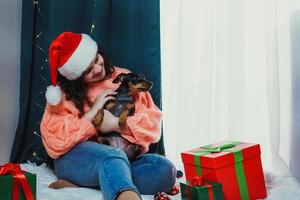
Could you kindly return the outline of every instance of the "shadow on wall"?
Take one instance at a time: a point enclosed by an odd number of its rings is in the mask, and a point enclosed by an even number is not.
[[[292,14],[291,19],[291,40],[292,62],[292,108],[291,106],[292,112],[292,128],[291,149],[291,156],[290,167],[292,172],[297,178],[300,182],[300,158],[299,154],[300,150],[300,11],[297,11]]]

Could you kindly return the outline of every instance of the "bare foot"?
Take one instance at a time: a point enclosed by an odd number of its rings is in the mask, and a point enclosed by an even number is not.
[[[55,181],[48,185],[49,188],[56,189],[64,188],[69,187],[78,187],[78,186],[70,182],[65,180],[60,179],[56,181]]]

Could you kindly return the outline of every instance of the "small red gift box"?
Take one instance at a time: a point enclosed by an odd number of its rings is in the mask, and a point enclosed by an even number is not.
[[[181,194],[182,200],[223,200],[222,186],[220,183],[204,180],[200,177],[196,176],[191,181],[181,182],[180,185]]]
[[[230,142],[223,142],[202,147],[189,151],[181,153],[182,160],[184,164],[186,179],[189,180],[196,176],[203,176],[205,179],[221,183],[225,200],[254,200],[267,197],[267,196],[260,156],[261,153],[259,144],[255,144],[229,141]]]

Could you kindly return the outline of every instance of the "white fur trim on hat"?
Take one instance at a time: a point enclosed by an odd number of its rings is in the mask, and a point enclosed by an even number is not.
[[[98,49],[97,44],[91,37],[86,34],[82,34],[82,39],[79,44],[78,46],[72,55],[64,65],[58,69],[61,74],[69,80],[74,80],[82,75],[82,74],[88,67],[95,57]]]
[[[47,102],[52,105],[58,105],[60,102],[62,97],[62,93],[60,87],[58,86],[52,86],[52,85],[47,87],[46,94],[45,94]]]

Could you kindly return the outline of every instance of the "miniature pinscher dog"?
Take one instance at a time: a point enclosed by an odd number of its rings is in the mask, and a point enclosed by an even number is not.
[[[103,108],[98,111],[95,117],[92,122],[94,126],[98,129],[99,133],[103,119],[104,114],[103,109],[109,110],[112,114],[119,118],[119,125],[122,129],[126,125],[126,121],[127,117],[133,115],[135,111],[134,102],[133,96],[139,92],[145,92],[149,91],[152,87],[152,82],[148,81],[143,74],[130,73],[126,74],[121,72],[113,81],[113,83],[121,83],[119,87],[115,90],[118,94],[114,95],[115,99],[110,100],[105,104]],[[128,156],[129,160],[133,160],[136,156],[140,154],[140,149],[139,145],[131,143],[122,137],[121,137],[119,133],[113,132],[104,135],[104,136],[98,134],[97,142],[117,147],[123,150]]]
[[[110,100],[104,105],[104,109],[108,110],[114,115],[119,118],[119,125],[121,128],[125,126],[127,117],[133,115],[135,110],[133,97],[135,93],[141,92],[145,92],[150,90],[153,84],[144,78],[146,77],[142,74],[128,73],[129,74],[120,73],[113,81],[113,83],[117,83],[121,82],[121,85],[116,89],[117,94],[114,95],[115,99]],[[94,126],[100,128],[103,118],[103,109],[100,109],[97,114],[93,121]]]

